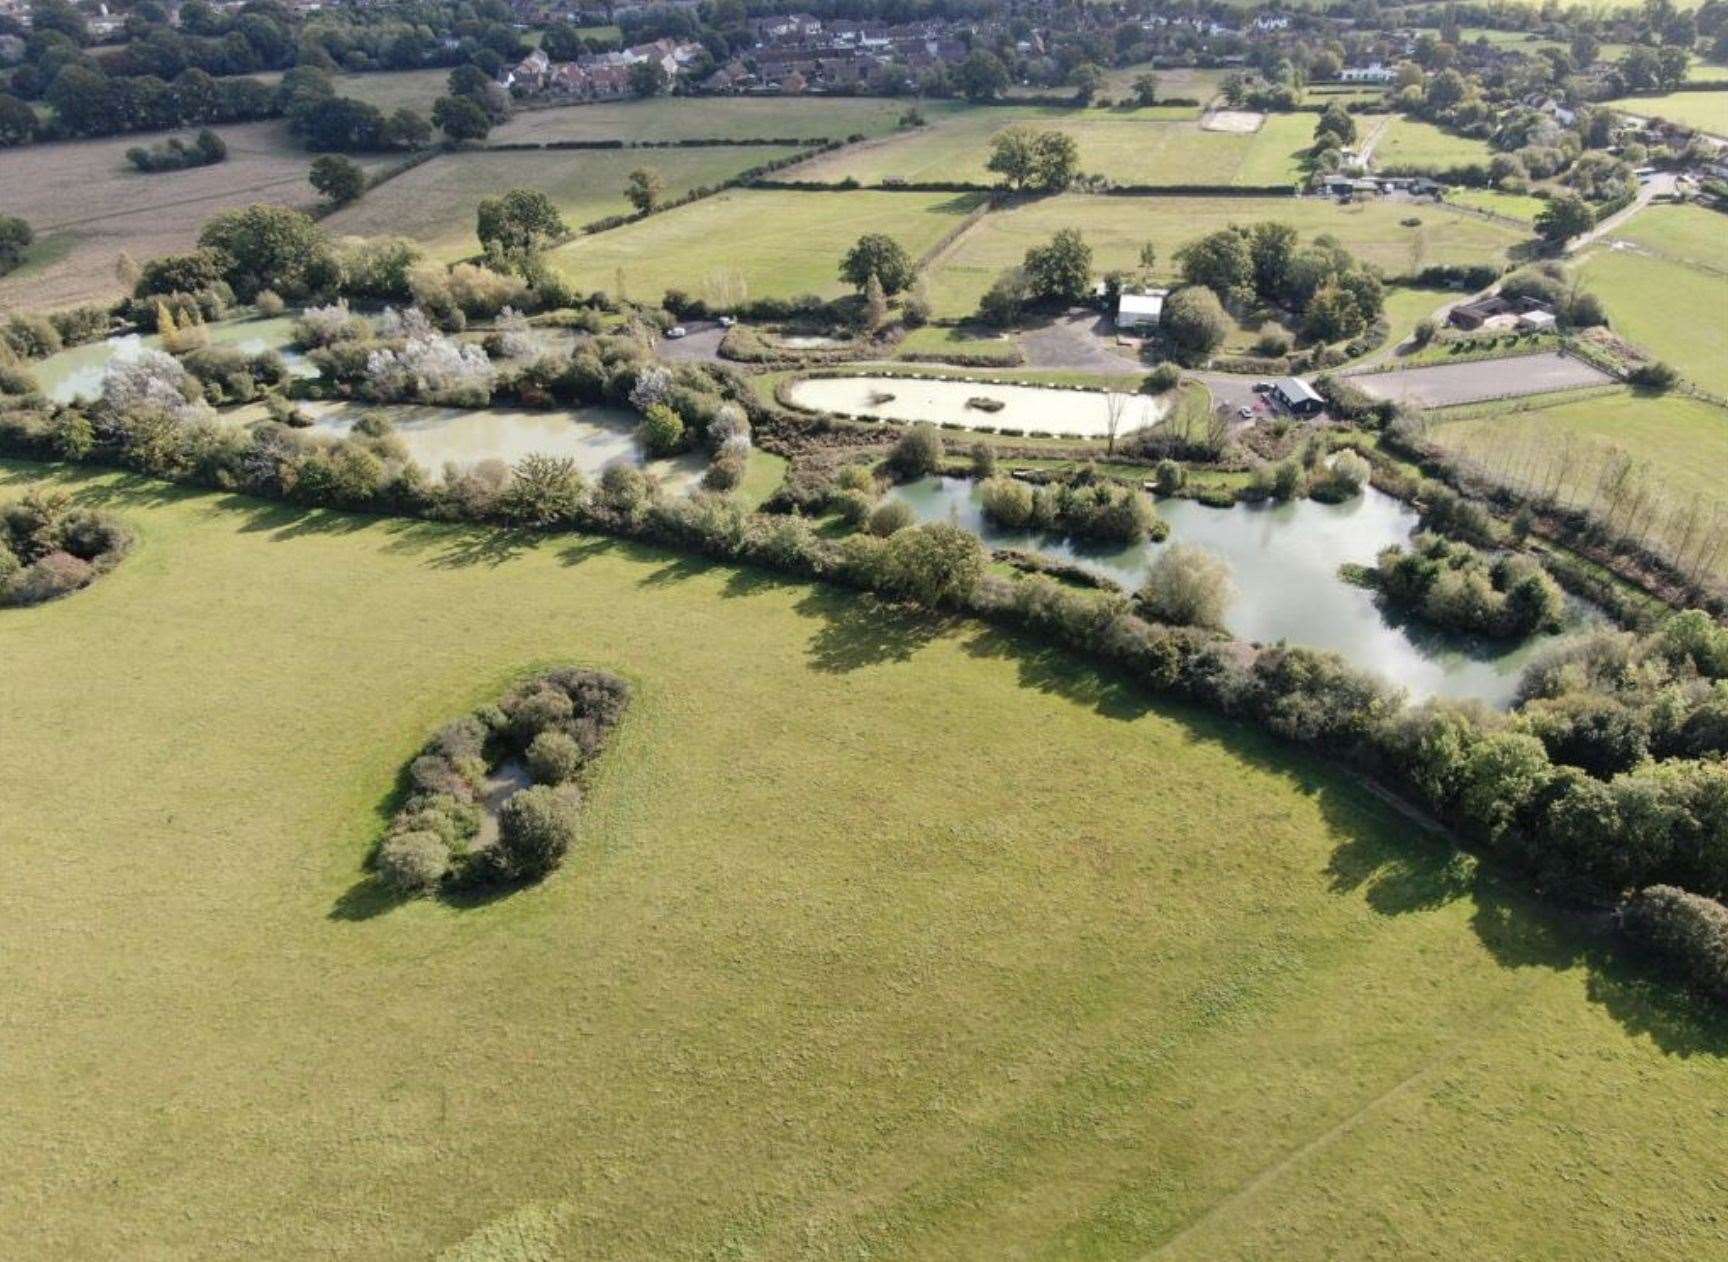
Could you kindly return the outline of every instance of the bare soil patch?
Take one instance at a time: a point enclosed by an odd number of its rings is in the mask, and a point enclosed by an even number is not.
[[[1266,120],[1266,115],[1258,112],[1234,110],[1216,110],[1205,115],[1202,119],[1200,125],[1203,130],[1240,134],[1251,134],[1260,130]]]

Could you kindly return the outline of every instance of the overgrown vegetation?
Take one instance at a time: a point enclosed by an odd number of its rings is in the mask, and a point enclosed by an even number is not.
[[[580,836],[583,776],[603,750],[629,703],[629,685],[609,673],[572,667],[541,674],[517,686],[499,701],[442,727],[407,769],[410,791],[378,847],[374,862],[379,878],[395,892],[409,896],[539,880],[558,867]],[[520,771],[532,784],[520,785],[511,773]]]
[[[115,567],[131,549],[134,537],[124,523],[111,514],[74,505],[68,492],[35,486],[16,499],[0,503],[0,606],[36,605],[78,591]]]

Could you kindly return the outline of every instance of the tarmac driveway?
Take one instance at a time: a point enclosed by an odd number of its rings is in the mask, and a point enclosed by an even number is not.
[[[1350,375],[1349,381],[1374,397],[1421,407],[1443,407],[1492,399],[1528,395],[1612,383],[1615,378],[1584,361],[1555,352],[1541,354]]]

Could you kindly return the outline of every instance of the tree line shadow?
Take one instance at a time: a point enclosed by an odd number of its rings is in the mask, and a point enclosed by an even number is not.
[[[962,647],[972,657],[1015,662],[1018,686],[1080,704],[1113,721],[1134,721],[1152,712],[1179,722],[1192,741],[1212,743],[1313,798],[1341,837],[1327,865],[1332,890],[1340,895],[1362,890],[1367,907],[1386,917],[1433,910],[1465,897],[1475,903],[1470,926],[1498,964],[1509,969],[1588,970],[1586,994],[1629,1032],[1647,1036],[1668,1055],[1728,1057],[1728,1013],[1694,997],[1619,942],[1607,916],[1571,914],[1519,891],[1509,879],[1464,854],[1446,836],[1412,837],[1409,829],[1368,826],[1361,788],[1348,788],[1347,772],[1309,752],[1290,747],[1260,728],[1148,690],[1125,673],[1026,634],[894,604],[869,594],[608,536],[570,535],[558,556],[570,568],[607,555],[658,566],[638,582],[648,588],[672,585],[726,567],[721,595],[728,600],[795,588],[804,592],[792,608],[818,624],[805,650],[811,668],[834,675],[908,660],[941,637],[970,632]],[[351,513],[223,493],[211,503],[210,514],[239,515],[243,533],[264,533],[280,543],[311,536],[351,534],[380,526],[391,536],[387,548],[441,569],[502,565],[547,540],[543,532]],[[82,504],[109,508],[166,506],[212,493],[136,474],[71,465],[44,466],[36,473],[26,461],[0,464],[0,489],[23,489],[48,472]],[[330,919],[363,922],[404,902],[370,871],[371,853],[408,791],[407,767],[375,807],[364,872],[332,905]],[[483,908],[516,892],[514,887],[496,887],[444,896],[445,905],[463,909]]]

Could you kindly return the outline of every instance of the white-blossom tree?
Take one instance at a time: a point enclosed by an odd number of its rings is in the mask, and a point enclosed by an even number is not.
[[[629,396],[630,403],[637,411],[645,413],[652,405],[665,403],[670,394],[673,383],[671,372],[661,366],[652,365],[641,373]]]
[[[134,358],[115,358],[105,369],[102,382],[101,409],[111,418],[121,418],[144,410],[155,409],[180,421],[189,421],[210,415],[210,410],[186,370],[171,354],[147,348]]]

